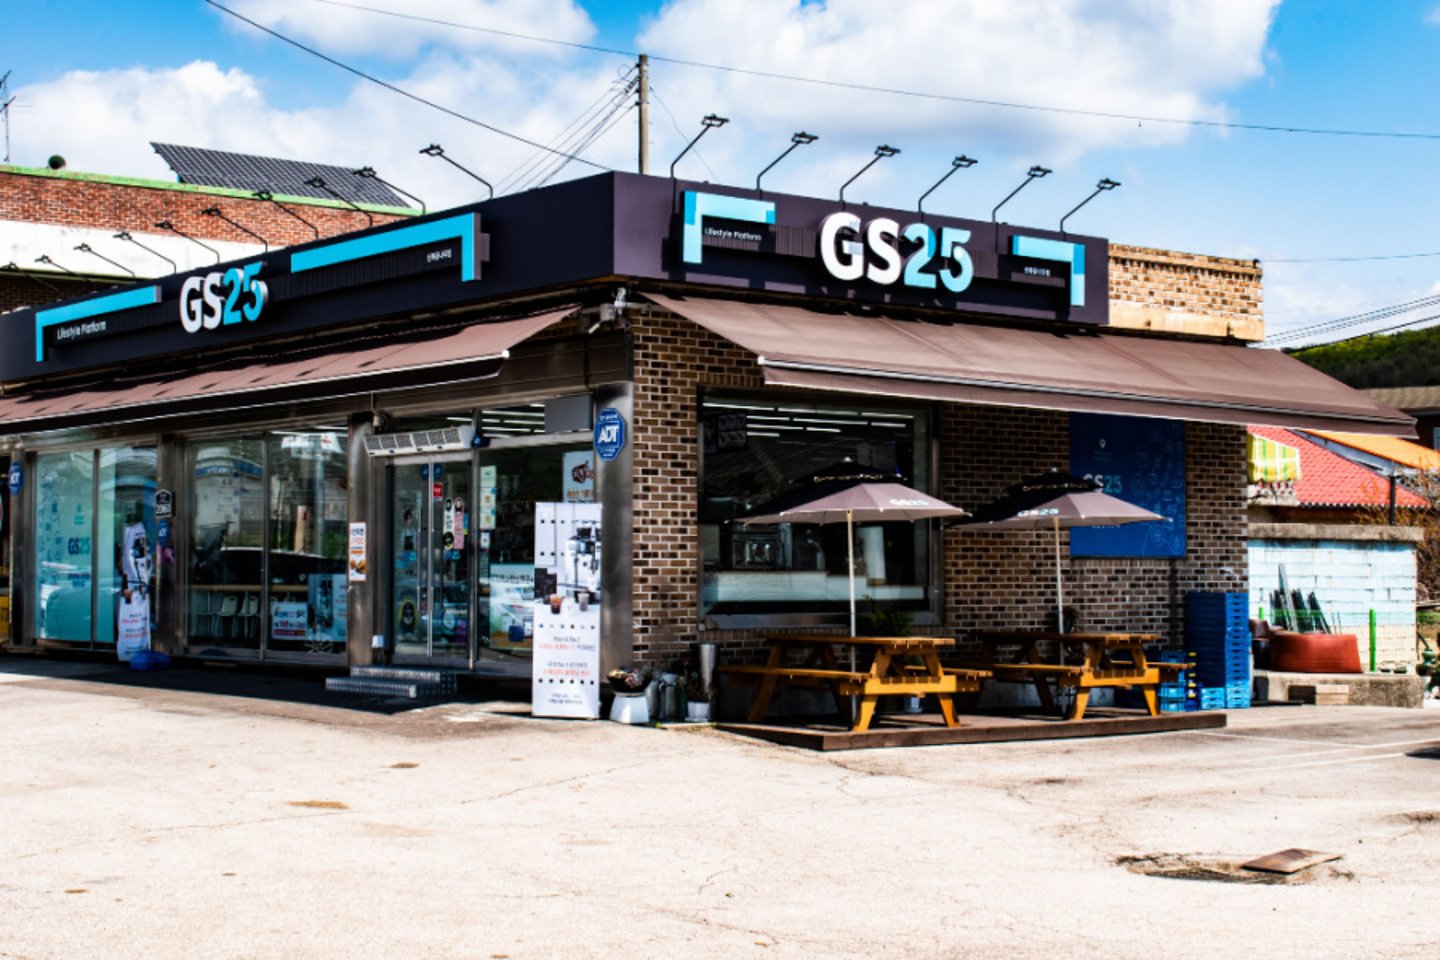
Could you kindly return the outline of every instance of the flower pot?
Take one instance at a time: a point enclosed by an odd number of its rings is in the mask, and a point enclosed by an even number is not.
[[[691,722],[707,722],[710,718],[710,704],[706,701],[691,701],[687,703],[687,720]]]

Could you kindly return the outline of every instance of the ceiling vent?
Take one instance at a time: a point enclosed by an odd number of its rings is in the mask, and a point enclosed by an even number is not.
[[[401,455],[407,454],[464,451],[471,449],[476,432],[473,425],[457,426],[433,430],[371,435],[365,439],[366,452],[372,456]]]

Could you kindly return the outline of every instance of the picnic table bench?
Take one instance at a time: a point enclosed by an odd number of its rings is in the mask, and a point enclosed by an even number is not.
[[[853,637],[836,634],[804,632],[767,632],[759,635],[769,644],[767,659],[763,665],[724,666],[719,669],[725,674],[758,681],[759,687],[747,718],[750,723],[762,723],[777,685],[812,686],[830,685],[838,711],[845,715],[847,697],[858,698],[858,708],[853,716],[852,730],[865,731],[871,724],[880,695],[917,696],[936,695],[946,726],[957,726],[952,696],[959,690],[977,690],[983,671],[967,670],[952,672],[943,668],[938,657],[941,648],[953,646],[953,639],[937,637]],[[841,645],[870,651],[869,664],[853,669],[842,668],[835,651]],[[798,653],[801,662],[793,663]]]
[[[1057,709],[1052,686],[1074,689],[1074,699],[1066,719],[1083,719],[1092,689],[1108,687],[1139,688],[1151,716],[1159,714],[1157,690],[1160,683],[1173,681],[1187,664],[1149,661],[1143,647],[1160,639],[1159,634],[1136,632],[1063,633],[1052,631],[982,631],[976,635],[984,651],[984,661],[973,666],[990,672],[998,680],[1033,682],[1042,705],[1049,710]],[[1075,664],[1037,662],[1036,648],[1041,641],[1080,645],[1084,651],[1084,662]],[[1016,661],[997,661],[999,646],[1019,644]]]

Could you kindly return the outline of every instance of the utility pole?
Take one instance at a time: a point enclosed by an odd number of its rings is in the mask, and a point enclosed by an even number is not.
[[[4,153],[3,162],[8,164],[10,160],[9,107],[14,103],[15,97],[6,97],[6,84],[12,71],[7,70],[0,78],[0,120],[3,120],[4,134]]]
[[[648,54],[638,54],[638,172],[642,175],[648,174],[649,158],[649,140],[648,136],[649,118],[648,74],[649,66]]]

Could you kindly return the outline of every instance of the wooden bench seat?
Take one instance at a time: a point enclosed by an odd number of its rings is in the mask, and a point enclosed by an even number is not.
[[[870,676],[866,673],[838,670],[803,667],[773,667],[762,665],[738,666],[723,666],[718,670],[723,673],[759,677],[771,676],[792,679],[807,679],[821,681],[863,682]]]

